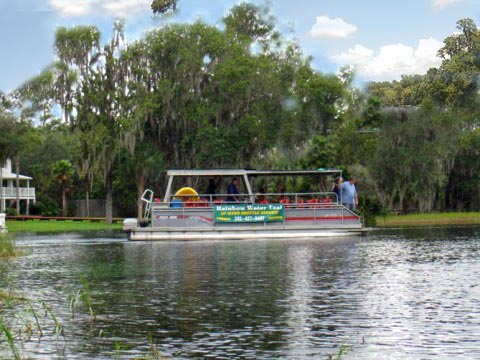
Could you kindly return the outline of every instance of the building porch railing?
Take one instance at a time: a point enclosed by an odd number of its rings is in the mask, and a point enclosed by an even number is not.
[[[7,187],[0,188],[0,195],[2,195],[3,199],[16,199],[17,193],[17,188]],[[35,188],[26,188],[22,187],[20,188],[19,189],[19,198],[22,199],[35,199]]]

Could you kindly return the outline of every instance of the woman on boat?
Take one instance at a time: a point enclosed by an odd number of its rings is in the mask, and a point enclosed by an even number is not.
[[[340,205],[342,202],[342,196],[343,178],[341,177],[337,177],[332,185],[331,190],[333,192],[337,195],[337,201]]]

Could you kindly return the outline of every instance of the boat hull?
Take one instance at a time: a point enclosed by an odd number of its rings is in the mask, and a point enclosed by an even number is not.
[[[226,223],[219,223],[214,221],[213,210],[209,208],[190,208],[175,209],[160,207],[152,209],[152,226],[148,227],[130,226],[123,226],[129,234],[129,239],[135,241],[189,240],[257,239],[264,238],[302,238],[335,237],[357,235],[365,232],[360,219],[356,214],[340,206],[341,207],[285,208],[285,215],[281,222]]]
[[[314,238],[337,237],[361,235],[367,231],[363,228],[353,229],[354,228],[341,229],[270,229],[218,230],[194,230],[183,231],[173,230],[166,230],[151,228],[137,228],[129,234],[129,239],[133,241],[155,241],[182,240],[186,241],[203,240],[231,240],[264,239],[281,239],[304,238]]]

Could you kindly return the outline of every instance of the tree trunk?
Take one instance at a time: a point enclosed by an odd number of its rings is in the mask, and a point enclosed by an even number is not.
[[[404,210],[404,199],[405,193],[404,191],[400,191],[398,195],[399,197],[399,209],[402,214]]]
[[[106,217],[105,221],[108,225],[113,223],[113,192],[112,179],[111,172],[107,175],[106,184]]]
[[[67,217],[67,193],[66,189],[67,190],[65,185],[63,185],[62,188],[62,215],[63,217]]]
[[[16,210],[18,214],[19,216],[20,214],[20,182],[19,178],[20,166],[20,155],[17,153],[15,156],[15,160],[16,178]]]
[[[143,203],[141,200],[141,196],[143,195],[145,184],[145,168],[144,164],[141,164],[138,169],[137,178],[137,217],[139,221],[143,219]]]

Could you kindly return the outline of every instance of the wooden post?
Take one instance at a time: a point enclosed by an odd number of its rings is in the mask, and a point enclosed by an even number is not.
[[[0,166],[2,166],[0,169],[0,213],[3,213],[5,209],[4,189],[3,187],[3,164],[0,164]]]
[[[87,189],[86,194],[86,216],[89,217],[90,217],[90,205],[89,196],[89,192]]]
[[[15,156],[15,160],[16,180],[16,210],[18,215],[20,215],[20,181],[19,177],[20,167],[20,155],[17,153]]]
[[[26,215],[30,215],[29,211],[30,201],[30,189],[29,180],[27,180],[27,198],[26,202],[27,200],[26,207]]]

